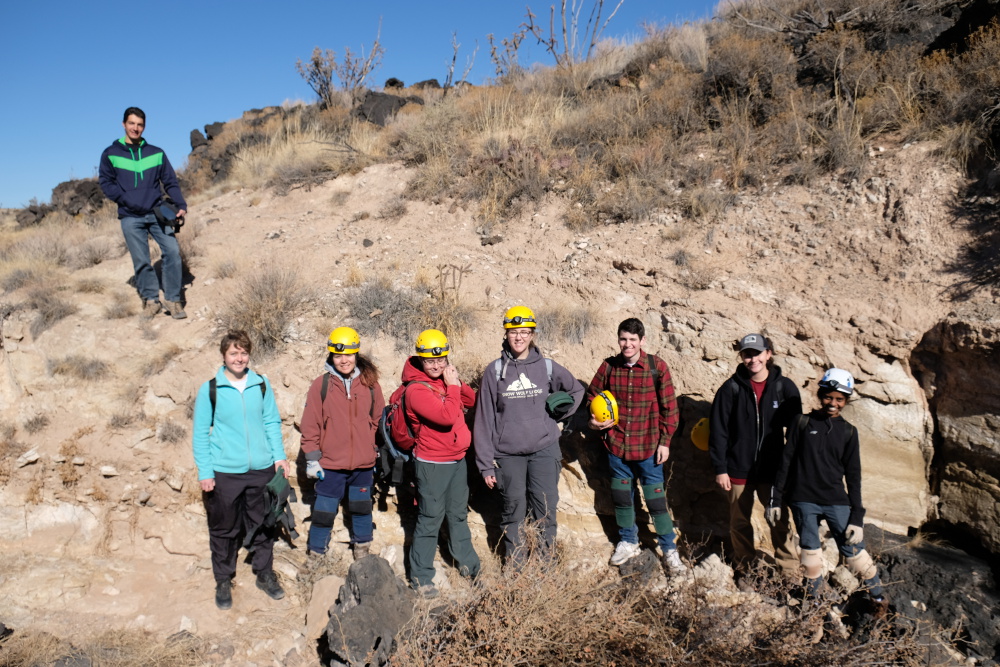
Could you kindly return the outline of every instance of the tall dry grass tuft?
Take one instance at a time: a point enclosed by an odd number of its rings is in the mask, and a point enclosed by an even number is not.
[[[71,643],[45,632],[28,630],[18,630],[0,643],[0,667],[59,664],[64,665],[100,665],[104,667],[133,667],[137,665],[155,665],[159,667],[192,667],[205,664],[211,647],[203,640],[189,633],[178,633],[165,639],[158,638],[148,631],[132,629],[114,629],[95,634],[91,637]]]
[[[222,310],[220,320],[222,329],[233,329],[246,331],[254,345],[254,353],[258,358],[274,352],[282,347],[290,325],[311,297],[311,292],[302,282],[296,270],[272,265],[264,265],[240,278],[235,290]]]

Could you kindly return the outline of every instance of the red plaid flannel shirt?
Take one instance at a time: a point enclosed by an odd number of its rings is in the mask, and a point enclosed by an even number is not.
[[[677,405],[669,368],[664,360],[643,351],[633,367],[627,366],[621,354],[606,359],[599,368],[590,385],[587,394],[588,402],[603,390],[610,390],[618,405],[619,422],[603,432],[606,446],[611,453],[624,460],[635,461],[644,460],[652,456],[660,445],[669,447],[671,437],[677,428],[679,419]],[[655,364],[660,374],[658,396],[656,389],[656,381],[651,364]]]

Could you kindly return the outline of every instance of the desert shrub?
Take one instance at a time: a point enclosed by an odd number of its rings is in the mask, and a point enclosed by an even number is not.
[[[569,343],[581,344],[590,332],[598,316],[598,312],[593,306],[571,306],[565,303],[561,303],[553,307],[541,308],[537,310],[537,314],[540,332],[546,336]]]
[[[183,426],[171,420],[167,420],[160,425],[158,429],[157,435],[159,442],[174,443],[180,441],[187,435],[187,429]]]
[[[153,356],[150,360],[145,363],[141,369],[142,376],[148,378],[161,373],[172,360],[182,352],[181,348],[174,343],[168,343]]]
[[[122,430],[132,425],[137,422],[145,420],[146,416],[141,409],[136,409],[130,406],[119,407],[109,418],[108,423],[109,428],[116,430]]]
[[[105,261],[114,257],[117,249],[116,246],[107,239],[102,237],[98,237],[87,240],[76,247],[72,262],[73,266],[80,269],[98,265]]]
[[[713,187],[696,186],[684,190],[680,197],[681,210],[687,217],[698,220],[704,219],[714,220],[723,214],[735,200],[734,193]]]
[[[5,421],[0,421],[0,445],[6,446],[14,442],[14,436],[16,432],[16,427],[13,423]]]
[[[55,288],[49,287],[38,287],[30,290],[26,303],[29,308],[38,311],[30,326],[30,332],[33,338],[37,338],[42,333],[62,319],[77,312],[77,307],[59,296]]]
[[[133,295],[128,294],[121,292],[116,292],[111,295],[111,301],[104,306],[104,314],[106,318],[111,320],[122,319],[132,316],[136,312],[133,308],[135,299]]]
[[[30,285],[36,285],[43,282],[47,276],[47,272],[35,267],[28,266],[26,267],[19,267],[11,269],[0,281],[0,284],[5,292],[11,292]]]
[[[395,287],[388,278],[379,277],[366,280],[358,286],[347,291],[345,302],[349,315],[357,323],[355,327],[362,336],[374,337],[380,334],[386,335],[396,340],[398,346],[405,347],[410,344],[420,330],[420,310],[417,296],[410,290]]]
[[[110,374],[111,367],[104,361],[97,359],[75,354],[71,354],[61,359],[48,361],[48,372],[53,375],[63,375],[86,381],[91,381],[103,378]]]
[[[391,198],[381,206],[377,214],[378,219],[395,220],[404,216],[407,211],[407,207],[405,199],[399,195]]]
[[[222,309],[220,321],[222,330],[236,329],[246,331],[254,343],[254,355],[265,356],[282,347],[289,326],[311,296],[311,292],[302,284],[298,272],[292,269],[270,265],[264,265],[242,277],[228,302]]]
[[[215,275],[217,278],[224,279],[233,277],[237,272],[238,266],[234,260],[222,260],[215,266]]]
[[[23,427],[26,432],[30,434],[35,434],[45,429],[49,425],[50,421],[49,417],[43,414],[39,414],[30,418],[24,422]]]
[[[189,633],[178,633],[162,640],[149,631],[135,629],[112,629],[76,641],[71,644],[48,633],[30,630],[18,630],[0,644],[0,667],[60,664],[91,664],[106,667],[129,667],[135,665],[156,665],[160,667],[193,667],[214,662],[209,656],[211,648],[206,642]]]
[[[95,278],[84,278],[76,282],[76,290],[81,293],[98,294],[103,293],[106,287],[105,283],[101,279]]]

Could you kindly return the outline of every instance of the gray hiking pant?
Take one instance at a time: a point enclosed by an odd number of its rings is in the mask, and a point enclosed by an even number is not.
[[[558,482],[560,477],[562,455],[560,445],[556,442],[533,454],[496,457],[499,466],[497,484],[503,498],[501,525],[503,529],[502,543],[507,561],[516,564],[524,561],[526,555],[521,547],[521,527],[530,507],[532,517],[541,532],[542,546],[548,556],[553,556],[557,529]]]

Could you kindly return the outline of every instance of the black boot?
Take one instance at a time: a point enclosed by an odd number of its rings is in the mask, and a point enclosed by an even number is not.
[[[229,610],[232,606],[232,583],[230,579],[227,579],[216,582],[215,602],[218,608],[222,610]]]
[[[285,593],[277,579],[277,577],[273,570],[266,570],[257,574],[256,582],[256,586],[267,594],[271,599],[279,600],[283,598]]]

